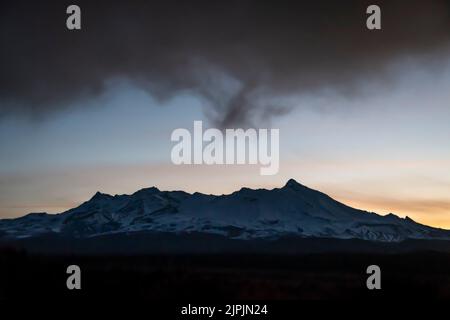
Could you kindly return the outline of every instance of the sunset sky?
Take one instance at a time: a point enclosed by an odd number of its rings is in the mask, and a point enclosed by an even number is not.
[[[450,229],[450,58],[448,46],[448,30],[439,35],[434,30],[448,25],[448,17],[439,25],[439,15],[429,28],[434,38],[428,41],[427,30],[408,41],[419,41],[419,46],[407,42],[389,46],[397,40],[388,32],[390,24],[387,16],[384,38],[371,39],[367,45],[372,48],[380,41],[378,52],[367,54],[353,43],[359,36],[341,39],[342,48],[331,54],[327,46],[340,46],[335,43],[317,43],[317,48],[329,53],[301,64],[289,53],[293,68],[285,72],[275,53],[252,57],[253,68],[267,68],[268,77],[259,85],[260,73],[255,73],[242,61],[235,65],[232,55],[240,46],[234,43],[224,59],[220,53],[182,48],[181,53],[202,56],[186,69],[172,68],[173,57],[163,61],[171,65],[168,71],[163,63],[142,67],[152,76],[142,82],[142,74],[134,74],[134,62],[119,70],[109,72],[109,66],[146,58],[145,46],[129,47],[115,58],[108,39],[88,36],[90,17],[86,14],[85,38],[77,39],[76,56],[63,55],[71,50],[69,39],[56,48],[42,46],[65,57],[53,65],[39,53],[29,52],[27,39],[20,38],[28,29],[2,26],[2,48],[8,42],[8,49],[2,52],[2,71],[0,99],[0,218],[16,217],[32,212],[58,213],[78,205],[87,200],[97,191],[113,194],[131,193],[143,187],[155,186],[162,190],[180,190],[218,194],[230,193],[244,186],[255,188],[281,188],[290,177],[309,187],[317,189],[350,206],[383,214],[392,212],[402,217],[407,216],[421,223]],[[220,166],[194,165],[174,166],[170,159],[172,131],[177,128],[193,129],[193,120],[203,120],[206,126],[231,128],[252,127],[280,129],[280,172],[273,176],[259,176],[259,166],[235,165]],[[310,58],[314,40],[304,41],[291,50],[302,52],[302,45],[310,51],[298,60]],[[259,39],[244,49],[243,59],[263,47]],[[338,39],[340,27],[347,30],[360,18],[335,26]],[[163,60],[150,46],[147,59]],[[95,39],[100,39],[108,49],[99,54]],[[311,26],[310,32],[317,31],[317,38],[327,33],[329,28],[315,29]],[[177,79],[172,87],[160,90],[158,84],[168,84],[173,77]],[[306,74],[318,74],[316,79],[297,77],[304,70]],[[395,24],[395,36],[401,37],[404,31]],[[426,12],[439,13],[439,0],[436,5]],[[14,8],[8,11],[10,21],[15,17]],[[230,38],[221,33],[225,48]],[[99,35],[100,22],[91,27]],[[55,92],[56,99],[50,94],[40,95],[42,91]],[[15,58],[15,50],[24,54],[23,58]],[[430,20],[426,17],[420,22],[424,27]],[[243,37],[252,37],[251,27]],[[356,67],[352,60],[365,61]],[[276,49],[290,51],[290,45]],[[187,35],[184,40],[200,41]],[[176,31],[170,35],[179,40]]]

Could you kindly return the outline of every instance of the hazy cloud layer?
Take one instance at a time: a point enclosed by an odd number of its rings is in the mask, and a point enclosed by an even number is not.
[[[382,31],[370,31],[365,28],[366,7],[374,1],[211,1],[76,1],[82,10],[82,31],[70,31],[65,28],[66,8],[72,2],[60,1],[14,1],[8,4],[2,3],[0,9],[0,117],[12,113],[24,113],[37,117],[64,108],[81,98],[90,97],[102,92],[109,79],[127,78],[159,99],[169,98],[184,89],[200,95],[210,108],[205,110],[218,126],[246,125],[259,119],[289,111],[288,107],[267,102],[269,98],[283,95],[312,93],[322,89],[331,89],[346,95],[357,95],[362,80],[385,81],[391,76],[390,62],[417,57],[436,67],[447,56],[450,39],[450,3],[446,1],[375,1],[382,9]]]

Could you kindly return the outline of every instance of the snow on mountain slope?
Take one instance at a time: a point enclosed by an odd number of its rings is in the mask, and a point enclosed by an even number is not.
[[[303,237],[321,237],[347,239],[355,238],[367,240],[386,241],[399,241],[410,238],[419,239],[450,239],[450,231],[430,227],[419,224],[408,218],[403,219],[391,214],[383,216],[352,208],[334,200],[325,194],[302,185],[291,179],[284,187],[271,190],[260,189],[256,190],[245,188],[228,195],[217,196],[197,193],[191,194],[180,191],[161,191],[153,187],[140,190],[131,195],[120,195],[112,196],[98,192],[88,201],[78,207],[56,215],[41,213],[30,214],[20,218],[0,220],[0,231],[8,237],[30,237],[41,234],[53,232],[79,237],[90,237],[104,234],[142,231],[183,233],[188,232],[196,232],[213,233],[241,239],[263,238],[274,239],[286,235],[297,235]]]

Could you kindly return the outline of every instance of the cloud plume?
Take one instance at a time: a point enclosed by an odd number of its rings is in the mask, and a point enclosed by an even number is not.
[[[0,69],[0,117],[12,113],[23,113],[41,116],[63,109],[75,101],[102,93],[109,79],[124,78],[147,90],[157,99],[167,99],[182,91],[189,91],[201,97],[207,106],[205,111],[217,125],[224,127],[244,125],[259,119],[287,112],[290,108],[266,102],[265,98],[294,94],[299,95],[329,88],[345,95],[353,95],[358,92],[361,80],[383,81],[389,78],[391,63],[403,59],[422,58],[434,65],[448,57],[450,38],[450,4],[443,0],[417,1],[376,1],[382,10],[382,30],[370,31],[366,29],[366,9],[373,1],[292,1],[214,0],[172,1],[76,1],[82,11],[82,30],[69,32],[65,27],[67,1],[18,1],[1,4],[0,35],[1,50]]]

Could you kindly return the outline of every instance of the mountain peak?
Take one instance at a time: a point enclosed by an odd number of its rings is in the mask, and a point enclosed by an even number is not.
[[[160,190],[158,188],[154,187],[147,187],[149,188],[144,188],[137,191],[132,195],[149,195],[160,192]]]
[[[285,187],[293,187],[304,186],[302,185],[295,180],[296,179],[290,178],[292,179],[289,179],[285,185]]]
[[[91,201],[94,200],[94,201],[98,200],[107,199],[111,198],[112,196],[108,194],[102,193],[98,191],[97,191],[91,199]]]

